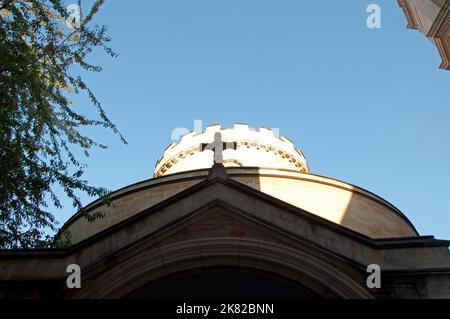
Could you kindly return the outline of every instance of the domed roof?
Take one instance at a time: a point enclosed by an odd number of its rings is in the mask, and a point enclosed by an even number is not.
[[[222,139],[224,143],[233,143],[234,147],[223,151],[223,163],[225,167],[256,167],[293,170],[304,173],[309,171],[305,158],[301,151],[295,148],[293,143],[287,138],[283,136],[279,137],[270,129],[262,127],[256,130],[250,128],[244,124],[235,124],[233,128],[223,128],[219,125],[208,126],[204,132],[191,132],[183,136],[178,144],[173,143],[168,146],[163,155],[158,161],[153,175],[157,177],[169,174],[199,169],[210,168],[214,163],[212,151],[204,150],[203,145],[211,145],[214,141],[216,133],[220,133]]]
[[[401,237],[417,237],[418,233],[410,221],[393,205],[372,193],[353,185],[327,177],[310,173],[305,158],[300,150],[296,149],[291,141],[285,137],[277,137],[274,131],[266,128],[252,129],[244,124],[235,124],[233,128],[223,128],[219,125],[208,126],[204,132],[192,132],[184,135],[179,143],[171,143],[157,163],[154,173],[155,178],[125,187],[110,194],[111,206],[100,199],[87,206],[84,211],[90,214],[102,213],[103,217],[92,223],[85,219],[82,212],[75,215],[65,224],[58,238],[70,238],[73,244],[79,242],[163,203],[177,199],[178,194],[189,191],[196,192],[202,187],[207,187],[212,166],[220,158],[226,168],[225,180],[237,182],[243,188],[248,187],[323,219],[374,239]],[[207,146],[214,143],[220,149],[213,152]],[[226,145],[233,147],[222,151]],[[217,158],[217,151],[222,155]],[[225,194],[214,194],[219,197]]]

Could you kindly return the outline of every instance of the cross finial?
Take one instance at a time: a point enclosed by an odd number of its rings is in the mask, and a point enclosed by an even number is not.
[[[221,133],[220,132],[216,132],[214,136],[214,140],[213,143],[207,143],[201,144],[201,151],[210,150],[214,151],[214,164],[223,164],[223,151],[227,149],[236,149],[237,147],[237,143],[235,142],[231,142],[227,143],[223,142]]]

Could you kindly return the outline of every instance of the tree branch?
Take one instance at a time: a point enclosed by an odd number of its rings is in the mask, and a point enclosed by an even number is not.
[[[14,0],[11,0],[7,1],[5,3],[1,4],[0,8],[0,12],[1,11],[5,9],[8,9],[13,1],[16,1]]]

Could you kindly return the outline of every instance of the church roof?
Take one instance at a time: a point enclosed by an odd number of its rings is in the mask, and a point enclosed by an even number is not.
[[[226,168],[229,178],[245,187],[250,187],[265,196],[279,200],[336,224],[373,238],[411,237],[419,236],[411,222],[397,209],[391,204],[374,194],[350,184],[323,176],[302,173],[294,171],[257,168]],[[103,201],[98,200],[85,208],[90,215],[99,212],[104,213],[104,217],[92,223],[86,220],[81,213],[75,215],[62,227],[60,238],[65,233],[70,234],[72,243],[77,243],[126,220],[153,206],[157,206],[166,200],[177,197],[182,192],[202,184],[208,179],[209,169],[202,169],[193,171],[174,174],[152,179],[123,188],[111,194],[112,205],[108,207]]]

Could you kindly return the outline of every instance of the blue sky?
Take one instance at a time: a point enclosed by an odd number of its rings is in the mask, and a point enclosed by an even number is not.
[[[112,190],[152,177],[155,162],[169,143],[172,130],[178,127],[193,129],[194,119],[201,119],[205,125],[219,123],[228,128],[235,122],[244,122],[253,127],[264,126],[280,128],[280,133],[289,137],[304,153],[312,172],[343,180],[374,192],[392,203],[407,215],[422,235],[434,234],[439,238],[450,239],[450,212],[446,201],[450,194],[449,142],[450,138],[450,73],[438,69],[440,59],[436,48],[418,32],[406,29],[406,19],[395,1],[349,1],[183,0],[129,1],[107,1],[95,21],[108,25],[113,47],[120,57],[112,59],[99,51],[94,53],[89,61],[104,66],[103,73],[86,75],[86,81],[130,144],[122,145],[116,136],[105,130],[89,130],[99,141],[109,145],[109,149],[94,151],[89,159],[86,177],[92,184],[105,186]],[[382,11],[382,29],[371,30],[366,27],[366,7],[372,3],[380,4]],[[67,206],[54,214],[62,224],[75,212],[67,200]],[[81,111],[89,107],[83,98],[75,98]],[[83,201],[87,204],[92,200],[84,196]]]

